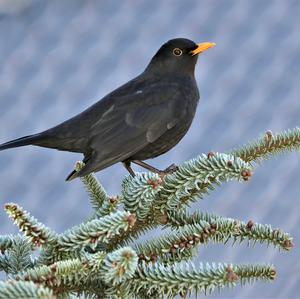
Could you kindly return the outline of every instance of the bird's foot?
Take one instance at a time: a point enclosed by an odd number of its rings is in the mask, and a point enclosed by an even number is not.
[[[174,164],[172,164],[165,169],[164,172],[168,174],[171,174],[177,171],[179,168],[177,165],[173,163]]]
[[[179,168],[178,166],[173,163],[174,164],[172,164],[165,169],[166,170],[159,171],[159,173],[158,173],[161,178],[163,179],[166,175],[171,174],[172,174],[178,170]]]
[[[160,177],[162,179],[167,175],[175,172],[180,168],[174,164],[172,164],[164,170],[160,170],[142,161],[138,160],[137,160],[132,161],[132,162],[154,173],[157,173]],[[132,171],[132,169],[130,169],[130,162],[123,162],[124,166],[126,167],[128,171]]]

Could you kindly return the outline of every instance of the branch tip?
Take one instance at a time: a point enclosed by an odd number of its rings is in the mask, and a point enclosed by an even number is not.
[[[125,221],[127,221],[130,228],[132,228],[135,224],[137,220],[136,217],[137,216],[133,213],[125,217]]]
[[[211,151],[207,153],[207,158],[211,158],[215,156],[215,154]]]
[[[249,170],[244,170],[241,172],[241,176],[242,176],[244,181],[248,181],[252,175],[251,171]]]
[[[239,276],[235,273],[231,267],[232,266],[228,266],[226,269],[226,274],[225,276],[227,281],[232,282],[234,282],[238,280],[239,278]]]
[[[288,250],[292,249],[294,245],[292,241],[292,240],[287,239],[287,241],[286,239],[283,243],[283,247],[287,250]]]
[[[267,130],[269,131],[266,131],[264,136],[264,140],[267,144],[271,142],[273,138],[273,134],[271,130]]]
[[[158,180],[148,179],[147,183],[154,189],[157,189],[159,185],[160,186],[162,182],[162,179],[160,178],[156,179]]]
[[[246,225],[246,229],[249,231],[251,231],[254,225],[254,222],[251,220],[250,219]]]

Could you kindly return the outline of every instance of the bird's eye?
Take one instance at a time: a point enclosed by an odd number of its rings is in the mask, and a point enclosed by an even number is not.
[[[177,56],[181,56],[183,52],[182,51],[182,50],[178,48],[174,48],[176,49],[173,49],[173,55]]]

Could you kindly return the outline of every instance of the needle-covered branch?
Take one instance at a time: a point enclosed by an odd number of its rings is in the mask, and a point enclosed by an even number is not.
[[[53,294],[51,290],[41,285],[36,284],[32,282],[18,281],[8,281],[6,282],[0,282],[0,298],[11,299],[21,298],[40,299],[54,299]]]
[[[199,222],[192,224],[187,224],[179,227],[174,231],[161,237],[154,239],[143,244],[137,245],[137,252],[139,253],[141,258],[147,261],[159,258],[166,260],[172,261],[176,260],[179,261],[183,259],[191,257],[191,250],[200,244],[206,243],[210,240],[214,242],[226,242],[230,236],[238,230],[237,224],[234,220],[220,221],[214,223],[210,223],[204,220],[200,220]]]
[[[276,273],[273,266],[253,265],[241,265],[215,264],[202,264],[198,267],[196,267],[191,263],[178,263],[168,266],[159,263],[153,264],[148,264],[143,263],[138,269],[137,273],[127,286],[136,293],[145,292],[149,295],[155,292],[156,293],[161,294],[159,298],[163,298],[164,295],[172,297],[176,295],[180,295],[184,297],[191,294],[200,292],[205,294],[210,293],[216,289],[233,286],[239,281],[242,283],[254,281],[258,279],[268,281],[274,280]]]
[[[72,229],[59,236],[58,242],[60,246],[60,251],[75,251],[82,248],[87,245],[89,245],[93,248],[95,248],[99,242],[108,243],[112,238],[125,232],[131,228],[134,224],[136,220],[134,215],[128,212],[118,211],[117,212],[99,219],[92,220],[79,226],[75,227]]]
[[[44,225],[38,221],[27,212],[22,209],[21,207],[16,204],[12,203],[5,204],[5,210],[9,216],[19,228],[19,229],[25,236],[31,242],[36,246],[46,246],[50,244],[56,243],[57,239],[57,235]]]
[[[33,261],[31,255],[33,246],[28,240],[20,236],[16,236],[8,250],[5,251],[0,257],[0,270],[4,271],[8,274],[15,274],[28,268],[33,266]]]
[[[232,155],[239,157],[247,162],[258,162],[262,160],[262,159],[266,159],[273,155],[294,150],[298,150],[300,147],[300,128],[295,128],[274,135],[271,131],[267,131],[263,137],[255,141],[243,146],[236,150],[232,151]]]
[[[209,153],[209,155],[202,155],[183,164],[174,174],[166,176],[164,181],[163,188],[159,194],[160,196],[161,206],[170,210],[175,210],[189,204],[190,202],[202,197],[207,193],[209,189],[213,189],[213,184],[219,184],[230,180],[247,181],[251,175],[252,167],[241,159],[230,155],[215,153]]]
[[[0,238],[0,249],[1,253],[2,253],[6,252],[4,251],[10,248],[13,244],[15,236],[11,235],[1,235]]]
[[[46,286],[55,290],[60,287],[65,288],[69,287],[70,290],[72,285],[77,285],[83,282],[82,278],[86,276],[84,273],[84,263],[79,259],[69,259],[64,261],[59,261],[49,266],[41,266],[35,267],[24,272],[17,276],[16,275],[16,280],[29,281],[40,284],[44,284]]]
[[[79,258],[65,260],[56,262],[48,266],[43,265],[35,267],[26,271],[15,277],[16,281],[29,281],[39,285],[43,285],[52,290],[55,295],[64,294],[70,292],[76,292],[78,295],[89,291],[93,289],[98,291],[102,289],[104,292],[104,286],[99,277],[104,275],[104,273],[100,271],[102,266],[105,255],[104,253],[98,253],[93,255],[86,255]]]
[[[283,250],[290,250],[293,246],[292,238],[289,234],[277,229],[272,229],[271,225],[266,225],[255,223],[250,219],[247,223],[242,221],[206,213],[202,213],[196,212],[190,215],[183,211],[170,211],[168,214],[168,226],[174,229],[186,226],[187,224],[194,225],[198,223],[207,222],[216,233],[212,236],[215,236],[214,241],[219,242],[227,242],[230,237],[235,242],[239,242],[248,241],[249,244],[261,243],[272,244],[273,246]]]
[[[227,181],[231,179],[242,180],[247,181],[251,175],[251,166],[240,159],[226,154],[212,154],[207,155],[203,155],[189,161],[180,166],[176,173],[165,176],[163,183],[158,174],[137,174],[135,178],[126,178],[123,183],[123,201],[125,206],[128,210],[133,211],[137,214],[138,220],[142,221],[142,228],[147,227],[146,222],[149,224],[149,229],[153,224],[157,225],[162,222],[161,219],[154,219],[154,214],[161,218],[163,217],[165,211],[178,209],[184,205],[188,205],[190,201],[203,197],[208,191],[214,189],[213,184],[219,184],[223,181]],[[123,238],[130,239],[130,235],[124,235]],[[153,209],[162,211],[161,213],[153,211]],[[136,227],[141,223],[137,220]],[[132,234],[137,230],[133,229]]]
[[[137,268],[138,262],[138,258],[136,252],[129,247],[125,247],[108,254],[105,258],[101,269],[103,274],[102,276],[107,284],[117,285],[132,278]]]
[[[297,128],[274,136],[270,131],[260,141],[235,151],[230,155],[210,152],[206,155],[202,155],[183,164],[174,173],[163,176],[151,173],[137,173],[135,177],[127,176],[123,182],[121,195],[110,197],[92,174],[82,178],[94,210],[91,216],[81,224],[59,235],[51,231],[16,204],[5,204],[5,210],[18,226],[24,236],[0,235],[0,269],[14,279],[0,283],[0,298],[66,298],[73,295],[91,298],[160,298],[180,296],[185,297],[194,292],[209,293],[216,289],[234,285],[239,281],[243,284],[257,279],[264,280],[274,280],[276,273],[272,266],[213,264],[196,267],[188,261],[197,255],[197,248],[209,242],[221,242],[226,245],[230,239],[235,243],[246,241],[250,244],[261,243],[272,244],[277,248],[287,251],[293,247],[292,238],[286,233],[267,225],[255,223],[251,220],[245,222],[210,214],[196,212],[189,214],[185,209],[191,202],[203,197],[217,185],[230,180],[247,181],[252,174],[252,166],[248,163],[261,160],[275,153],[300,148],[300,129]],[[162,227],[170,230],[160,236],[137,242],[138,237],[150,230]],[[76,169],[80,169],[83,164],[77,164]],[[37,246],[41,246],[37,253]]]
[[[102,207],[103,203],[109,200],[109,198],[106,192],[103,187],[98,181],[96,177],[92,174],[88,175],[80,178],[84,185],[87,192],[90,197],[90,200],[93,208],[98,209]],[[81,162],[77,162],[75,166],[75,170],[78,172],[79,171],[84,167],[84,163],[80,161]]]
[[[162,188],[162,181],[158,174],[150,173],[137,173],[134,178],[128,176],[123,182],[122,186],[123,200],[126,210],[131,212],[136,213],[138,220],[146,219],[150,212],[158,193]]]
[[[91,255],[87,254],[80,259],[70,259],[63,261],[59,261],[49,266],[40,266],[26,271],[20,275],[16,276],[17,281],[30,281],[38,284],[42,284],[53,290],[54,294],[58,293],[60,291],[77,291],[75,292],[87,291],[91,286],[90,284],[94,281],[101,285],[102,284],[103,292],[106,284],[109,286],[114,285],[118,285],[123,282],[132,278],[137,268],[138,262],[137,254],[130,247],[126,247],[107,254],[101,252]]]

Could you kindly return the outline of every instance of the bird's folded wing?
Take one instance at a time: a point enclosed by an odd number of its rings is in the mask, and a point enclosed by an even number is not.
[[[154,142],[167,131],[175,126],[184,112],[185,108],[184,98],[182,92],[177,85],[162,85],[153,87],[151,86],[144,88],[142,91],[132,94],[115,98],[111,100],[112,104],[102,115],[100,119],[92,125],[91,130],[92,138],[90,146],[97,152],[98,156],[97,158],[103,162],[103,167],[116,162],[124,160],[136,153],[150,143]]]

